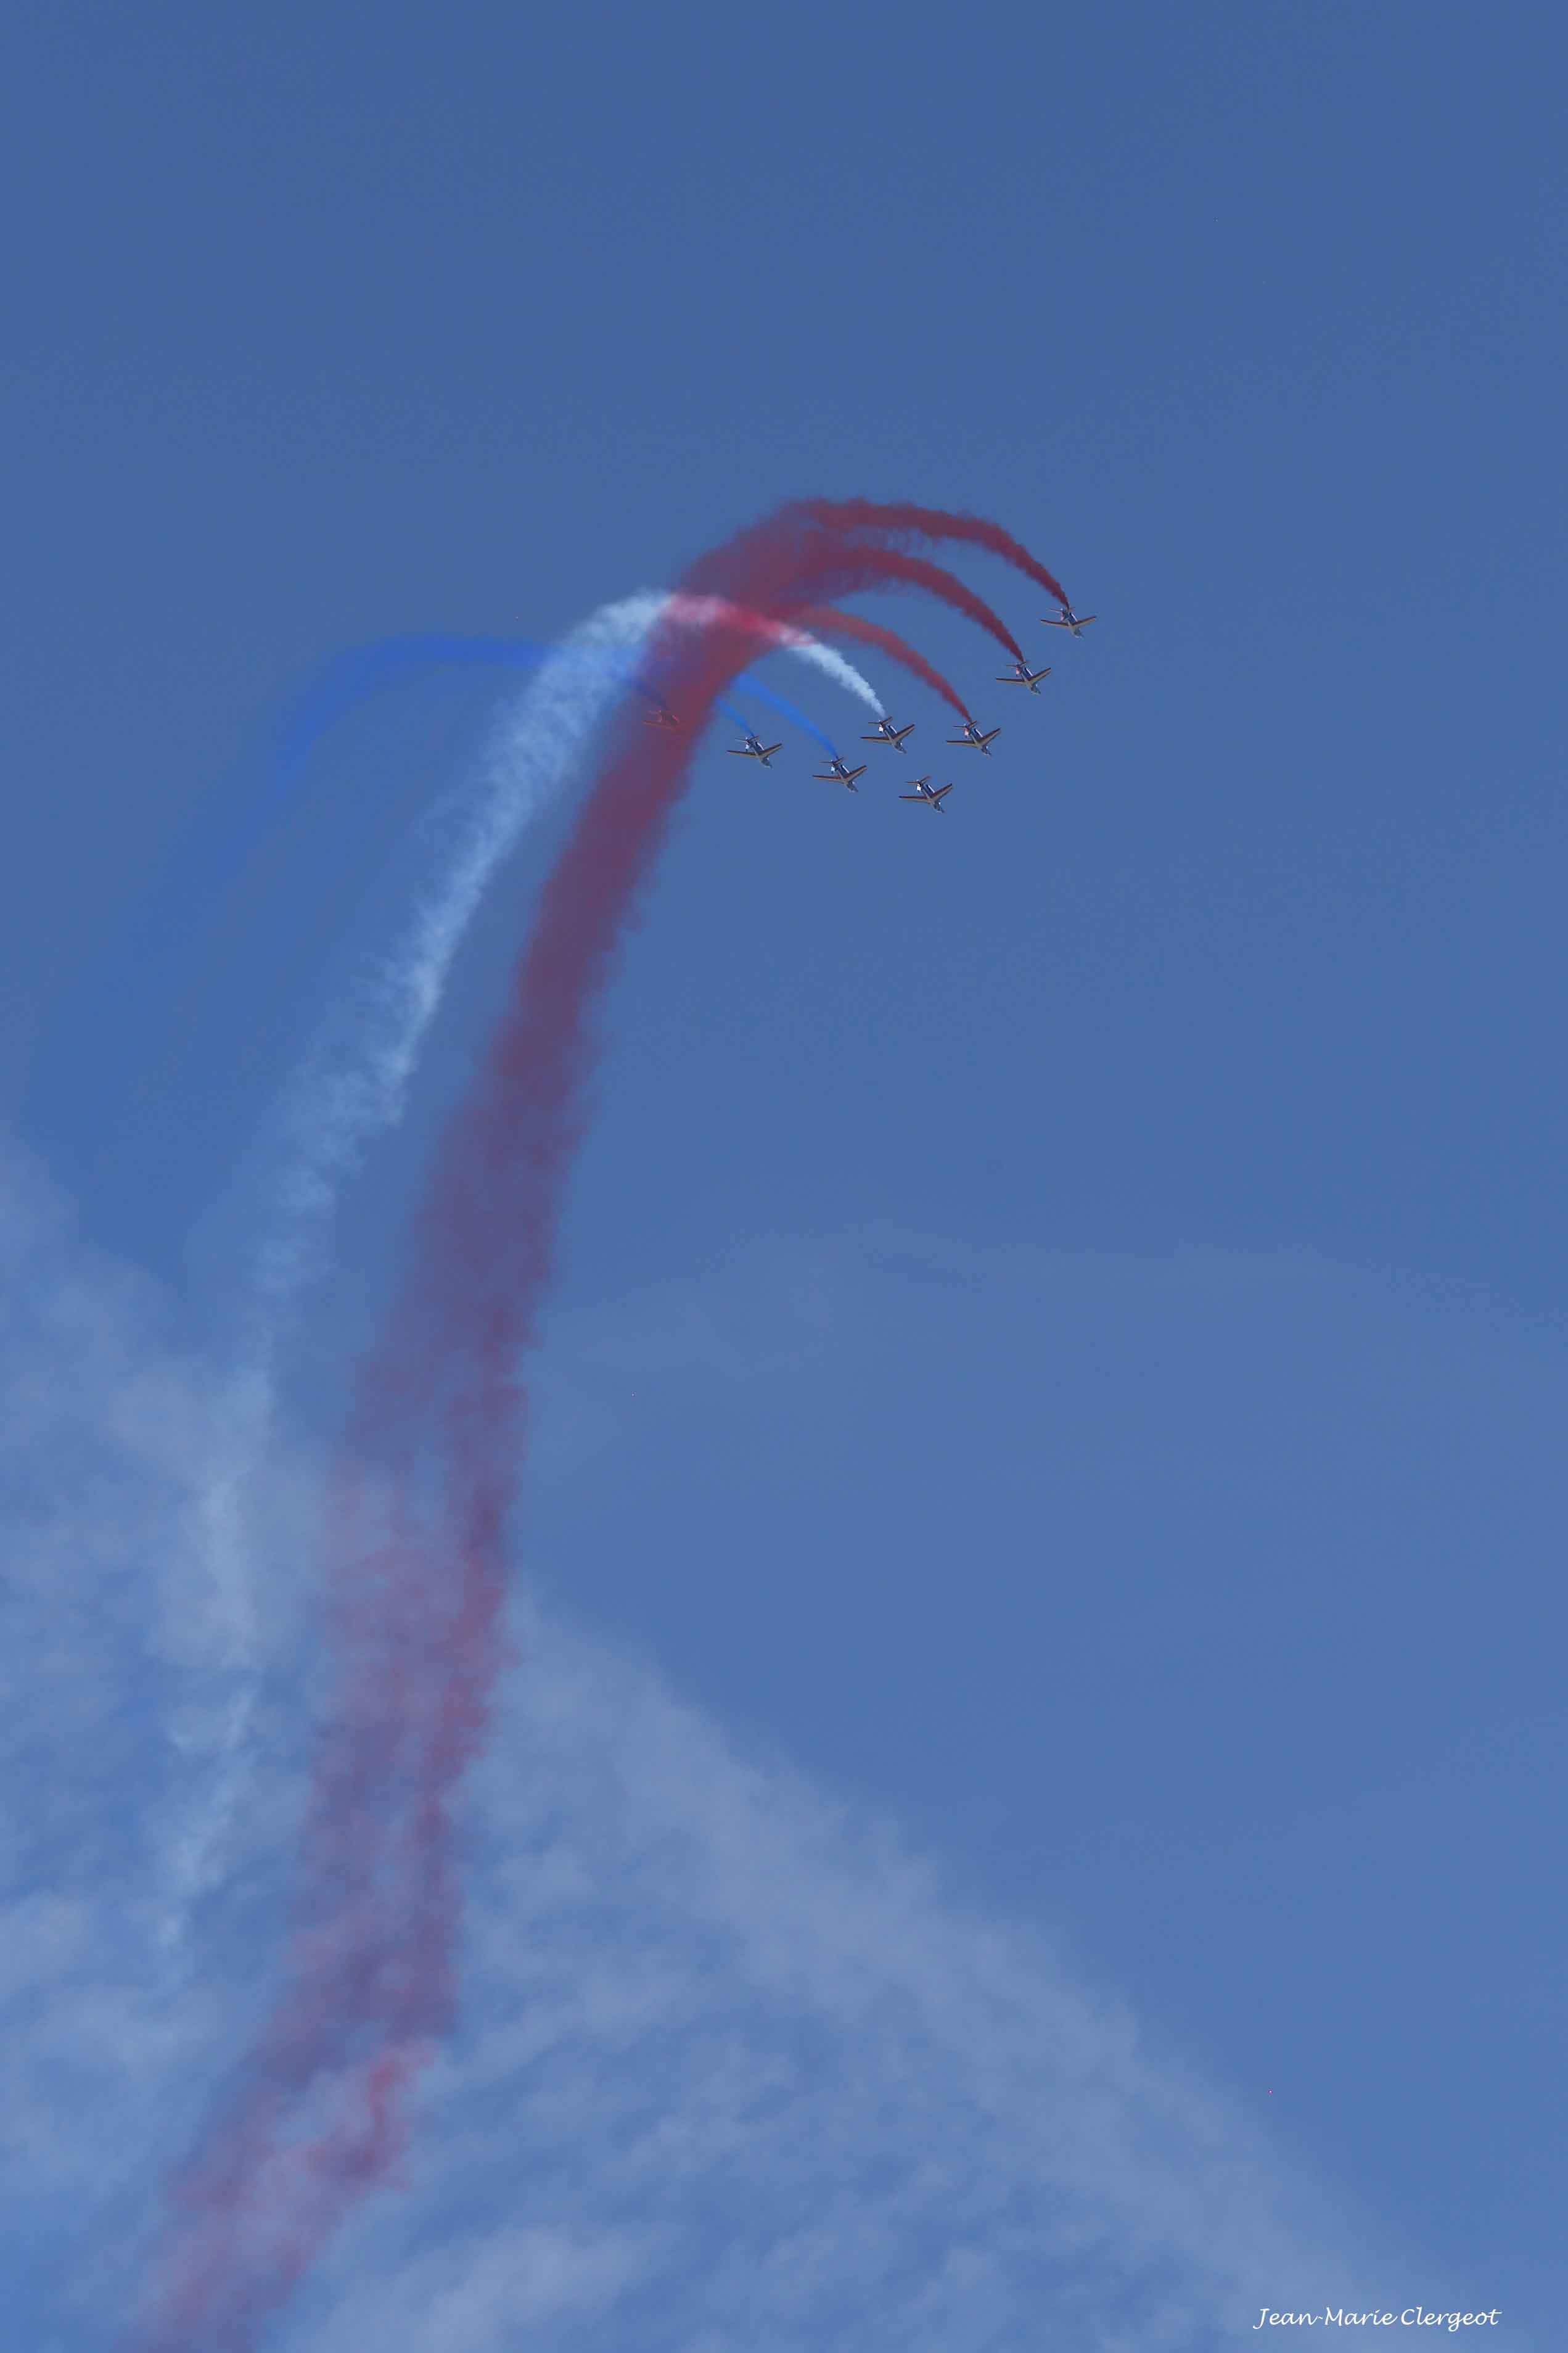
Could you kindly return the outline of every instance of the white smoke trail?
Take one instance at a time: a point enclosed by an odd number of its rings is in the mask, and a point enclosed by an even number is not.
[[[757,630],[781,649],[793,652],[866,703],[879,716],[886,716],[885,707],[868,681],[837,650],[784,623],[767,622]],[[748,616],[726,599],[677,595],[668,599],[668,617],[689,621],[700,628],[729,621],[756,627],[759,617]]]
[[[279,1357],[299,1298],[325,1268],[339,1191],[375,1140],[400,1124],[421,1049],[441,1002],[459,945],[492,878],[528,827],[561,795],[586,743],[624,688],[624,667],[608,658],[597,668],[584,654],[633,659],[661,617],[702,628],[745,617],[725,600],[646,591],[600,608],[568,637],[514,708],[494,745],[446,868],[418,906],[397,947],[329,1022],[281,1099],[275,1147],[281,1165],[268,1223],[256,1251],[238,1335],[237,1368],[216,1416],[219,1434],[210,1471],[192,1507],[189,1543],[213,1580],[205,1600],[209,1678],[222,1686],[210,1708],[177,1736],[208,1772],[203,1799],[174,1838],[163,1936],[172,1961],[182,1954],[193,1907],[216,1883],[247,1771],[247,1754],[255,1723],[260,1640],[252,1528],[276,1411]],[[838,653],[801,631],[769,622],[757,634],[810,664],[880,714],[884,709],[872,686]]]

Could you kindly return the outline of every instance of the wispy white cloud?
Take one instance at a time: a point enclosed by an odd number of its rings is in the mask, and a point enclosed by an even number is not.
[[[1050,2340],[1099,2349],[1230,2343],[1265,2299],[1305,2302],[1380,2274],[1226,2101],[1154,2051],[1126,2007],[1094,1994],[1050,1943],[959,1903],[885,1820],[837,1801],[777,1757],[748,1752],[648,1672],[523,1597],[498,1739],[469,1790],[462,2029],[428,2079],[403,2182],[376,2199],[278,2327],[278,2347],[332,2353],[374,2342],[496,2353],[525,2333],[541,2347],[795,2348],[838,2341],[950,2353]],[[180,1631],[201,1571],[184,1519],[214,1435],[204,1378],[152,1290],[84,1253],[37,1184],[10,1180],[0,1214],[10,1305],[0,1356],[6,1401],[7,1547],[18,1568],[6,1637],[8,1780],[29,1799],[0,1884],[6,1930],[0,2019],[15,2083],[0,2152],[9,2216],[47,2278],[58,2353],[101,2341],[123,2308],[157,2180],[239,2044],[278,1947],[290,1808],[310,1714],[299,1668],[299,1531],[286,1503],[261,1549],[260,1638],[278,1691],[252,1730],[258,1767],[218,1888],[196,1921],[192,1981],[175,2000],[158,1944],[162,1840],[171,1807],[203,1768],[201,1744],[171,1751],[159,1725],[208,1689],[205,1652]],[[276,1434],[269,1461],[280,1495],[308,1492],[310,1468]]]
[[[985,1920],[945,1894],[937,1875],[883,1822],[837,1803],[777,1758],[751,1757],[647,1673],[526,1604],[518,1612],[522,1657],[500,1740],[478,1779],[464,2034],[431,2084],[411,2197],[374,2215],[341,2259],[338,2309],[300,2340],[335,2352],[353,2334],[353,2279],[369,2270],[392,2290],[411,2243],[407,2316],[416,2322],[421,2236],[456,2210],[472,2248],[504,2243],[520,2226],[586,2233],[613,2221],[638,2237],[638,2337],[656,2345],[825,2342],[979,2348],[1069,2332],[1079,2345],[1198,2345],[1232,2336],[1267,2297],[1310,2296],[1353,2267],[1339,2228],[1280,2172],[1257,2132],[1173,2062],[1152,2056],[1127,2010],[1089,1994],[1045,1940]],[[506,2310],[476,2308],[453,2349],[504,2344]],[[605,2320],[606,2344],[626,2327],[620,2305]],[[577,2315],[570,2341],[597,2343]]]
[[[152,1286],[87,1250],[38,1174],[0,1153],[0,1520],[6,1571],[0,1595],[0,1747],[5,1802],[0,1860],[0,2036],[7,2093],[0,2106],[0,2234],[7,2254],[7,2327],[21,2343],[98,2342],[115,2301],[129,2293],[127,2222],[189,2128],[255,1973],[243,1963],[226,1984],[216,1975],[171,1998],[158,1934],[163,1847],[196,1793],[185,1759],[163,1736],[185,1703],[212,1701],[207,1641],[194,1621],[212,1599],[188,1540],[186,1512],[209,1466],[215,1434],[199,1367],[183,1356],[167,1306]],[[275,1539],[270,1550],[279,1578],[267,1639],[287,1629],[297,1546]],[[286,1775],[277,1774],[267,1801],[287,1803]],[[35,2314],[26,2284],[36,2271],[43,2283]],[[258,1865],[265,1840],[247,1840]]]

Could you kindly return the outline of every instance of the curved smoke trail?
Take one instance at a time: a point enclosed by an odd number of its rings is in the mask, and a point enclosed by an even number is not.
[[[892,631],[854,614],[829,607],[808,608],[800,615],[801,625],[816,636],[841,635],[853,643],[876,648],[940,695],[966,721],[971,715],[968,708],[948,681],[921,654]]]
[[[1016,661],[1023,662],[1023,649],[999,616],[978,596],[942,567],[899,550],[849,550],[829,576],[828,593],[834,596],[856,593],[868,586],[915,588],[940,599],[991,634]]]
[[[773,710],[784,720],[814,741],[831,757],[838,756],[836,744],[817,724],[784,698],[747,673],[735,681],[736,691],[744,691]],[[730,705],[721,699],[719,707],[728,710]]]
[[[670,618],[695,630],[721,626],[752,635],[769,648],[794,652],[862,700],[879,715],[885,715],[885,707],[869,684],[841,654],[803,627],[737,605],[731,600],[710,594],[698,596],[684,590],[671,593],[668,609]],[[825,625],[822,634],[858,634],[856,616],[824,612],[817,617]]]
[[[498,636],[411,632],[369,642],[335,656],[282,713],[274,733],[271,772],[264,791],[231,839],[228,861],[237,866],[248,855],[272,811],[291,787],[310,754],[325,734],[368,696],[425,669],[446,667],[538,670],[549,664],[605,672],[618,686],[658,708],[661,699],[637,674],[632,646],[593,647],[571,638],[552,643]],[[868,681],[845,659],[808,632],[795,633],[786,647],[779,635],[758,628],[770,646],[782,645],[877,711],[882,707]],[[744,672],[733,681],[734,689],[770,702],[805,733],[826,742],[814,723]]]
[[[1060,604],[1068,604],[1067,593],[1052,574],[1016,538],[984,518],[901,503],[883,504],[867,501],[807,501],[803,512],[824,529],[837,533],[871,532],[890,538],[911,537],[930,541],[967,543],[998,555],[1036,582]]]
[[[279,1359],[300,1298],[325,1269],[339,1192],[375,1141],[401,1124],[412,1077],[462,940],[490,880],[529,827],[563,791],[585,744],[609,711],[650,630],[663,618],[678,629],[706,627],[711,607],[659,592],[644,592],[599,609],[565,639],[505,722],[490,751],[478,795],[466,786],[454,811],[455,847],[391,953],[331,1019],[281,1096],[269,1156],[275,1168],[268,1222],[255,1249],[240,1312],[237,1368],[216,1412],[211,1471],[189,1514],[192,1551],[208,1568],[215,1632],[206,1670],[221,1692],[205,1740],[184,1736],[189,1757],[206,1777],[199,1803],[172,1839],[161,1930],[170,1962],[184,1965],[192,1909],[216,1883],[246,1783],[258,1698],[256,1667],[261,1645],[249,1532],[258,1525],[257,1483],[267,1461],[276,1414]],[[880,712],[876,691],[848,662],[804,631],[782,632],[757,616],[752,635],[788,650]],[[348,658],[361,681],[377,671],[369,647]],[[342,702],[318,702],[314,738]]]
[[[385,1333],[363,1366],[335,1493],[329,1595],[342,1678],[315,1770],[303,1837],[299,1906],[283,1991],[230,2102],[174,2186],[176,2217],[139,2341],[145,2353],[247,2353],[263,2321],[403,2145],[396,2098],[450,2021],[457,1902],[450,1800],[485,1727],[500,1656],[506,1528],[525,1428],[519,1360],[533,1340],[552,1268],[563,1192],[584,1122],[584,1089],[597,1050],[594,1020],[621,937],[684,786],[698,724],[744,661],[752,633],[726,617],[694,634],[673,609],[652,634],[647,662],[662,694],[683,691],[687,723],[678,733],[623,727],[545,886],[515,987],[473,1092],[448,1125],[419,1217],[408,1271]],[[790,623],[849,569],[867,587],[910,577],[888,554],[857,555],[829,530],[804,536],[788,511],[696,566],[694,586]]]
[[[270,733],[265,774],[242,807],[226,816],[221,838],[198,872],[187,852],[178,852],[144,922],[139,919],[130,951],[140,963],[162,940],[181,935],[193,896],[213,903],[229,888],[294,790],[310,754],[334,726],[366,699],[422,671],[444,667],[536,672],[548,664],[608,671],[625,690],[657,706],[659,698],[637,673],[635,639],[596,647],[568,640],[548,643],[513,637],[429,632],[398,634],[341,651],[310,679],[285,707]],[[756,616],[753,622],[761,649],[787,650],[880,716],[885,709],[872,684],[834,648],[808,630],[786,631]],[[792,706],[773,704],[806,734],[824,740],[812,723]],[[704,627],[712,615],[704,600],[688,600],[691,626]],[[746,677],[733,683],[768,702],[769,689]],[[657,601],[661,592],[642,592]],[[736,726],[745,723],[731,710]]]
[[[405,633],[352,648],[331,659],[283,712],[274,732],[275,782],[287,783],[325,733],[363,697],[420,668],[440,666],[536,669],[552,660],[612,669],[624,685],[657,705],[661,698],[637,675],[634,648],[596,649],[578,644],[574,638],[551,643],[494,635]],[[786,629],[760,614],[752,617],[756,634],[768,647],[789,650],[879,712],[882,704],[868,680],[810,629]],[[871,644],[884,641],[853,615],[823,615],[824,626]],[[693,626],[705,626],[714,617],[713,600],[685,598],[675,608],[688,614]],[[736,691],[750,691],[758,683],[742,673],[733,681]]]
[[[489,759],[483,782],[441,878],[416,908],[392,955],[332,1018],[284,1092],[278,1111],[269,1218],[256,1248],[241,1315],[237,1368],[218,1414],[212,1472],[193,1507],[195,1549],[209,1565],[219,1633],[213,1667],[238,1682],[229,1692],[206,1758],[209,1778],[197,1812],[174,1841],[163,1928],[166,1948],[182,1942],[193,1905],[215,1882],[245,1779],[258,1695],[251,1670],[260,1643],[248,1535],[256,1521],[254,1486],[267,1459],[275,1419],[279,1354],[298,1299],[324,1269],[338,1193],[374,1140],[401,1123],[410,1081],[460,943],[491,875],[554,792],[621,688],[614,669],[574,659],[583,650],[636,649],[660,611],[662,599],[647,594],[603,609],[576,630],[524,697]],[[333,685],[385,672],[365,649],[340,670]],[[342,706],[337,694],[312,706],[310,742]]]
[[[767,523],[738,535],[731,546],[738,553],[767,538],[775,547],[788,546],[801,578],[813,577],[816,586],[813,602],[875,588],[906,586],[922,589],[986,630],[1021,663],[1023,651],[998,615],[950,571],[886,543],[887,539],[922,537],[975,544],[999,554],[1038,583],[1055,586],[1053,577],[1019,542],[981,519],[914,507],[878,505],[868,501],[797,502],[783,509]],[[691,566],[690,591],[710,596],[719,591],[729,557],[723,550]],[[859,535],[869,531],[882,535],[868,541]]]

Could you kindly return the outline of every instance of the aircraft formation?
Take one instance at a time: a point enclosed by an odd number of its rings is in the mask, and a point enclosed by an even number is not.
[[[933,786],[929,774],[915,780],[912,790],[899,795],[902,802],[942,813],[951,783]],[[958,734],[945,740],[953,748],[973,748],[989,757],[991,746],[1001,732],[1000,726],[984,730],[973,719],[966,719]],[[882,744],[904,754],[914,723],[900,727],[885,714],[861,741],[868,744]],[[764,744],[754,732],[747,732],[741,744],[726,747],[731,756],[753,760],[765,769],[783,748],[783,743]],[[851,792],[858,791],[858,781],[867,771],[867,763],[851,767],[836,754],[813,780],[839,783]],[[1035,695],[1051,670],[1050,664],[1034,671],[1020,659],[1009,672],[999,675],[996,683],[1022,685]],[[1079,615],[1065,602],[1057,617],[1042,617],[1044,623],[1078,636],[1097,616]],[[661,703],[647,715],[647,724],[668,729],[680,727],[679,716]]]

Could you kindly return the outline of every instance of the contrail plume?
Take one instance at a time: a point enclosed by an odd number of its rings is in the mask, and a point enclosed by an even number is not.
[[[643,592],[603,608],[573,633],[506,722],[489,756],[480,794],[471,804],[455,850],[368,991],[359,996],[318,1046],[288,1094],[282,1122],[289,1137],[289,1170],[279,1192],[283,1233],[262,1246],[255,1288],[259,1295],[292,1294],[314,1265],[300,1260],[300,1230],[331,1207],[335,1183],[356,1166],[370,1140],[399,1121],[420,1048],[437,1008],[454,957],[490,878],[530,823],[563,789],[584,744],[610,708],[621,681],[614,670],[584,663],[583,655],[634,655],[658,624],[679,636],[710,626],[710,615],[694,601],[659,592]],[[874,690],[852,667],[802,630],[777,638],[786,649],[842,683],[847,676],[862,702],[881,712]],[[730,609],[726,617],[762,631],[764,619]]]
[[[963,542],[995,554],[1027,575],[1060,603],[1068,603],[1067,594],[1058,580],[1019,541],[986,519],[912,505],[852,501],[808,501],[805,512],[825,528],[835,533],[874,532],[889,537],[909,537],[938,542]]]
[[[860,539],[826,522],[809,506],[798,504],[780,510],[773,535],[777,544],[789,544],[795,567],[792,612],[826,599],[896,586],[921,589],[988,631],[1016,659],[1023,660],[1022,650],[1001,617],[955,575],[924,558]],[[692,581],[699,593],[712,596],[716,582],[709,568],[722,559],[709,556],[692,566]],[[748,534],[741,533],[733,543],[738,549],[747,543]]]
[[[268,1222],[254,1250],[241,1316],[237,1367],[220,1414],[215,1468],[194,1505],[195,1549],[209,1563],[220,1635],[212,1668],[233,1680],[210,1759],[212,1778],[199,1812],[175,1839],[163,1926],[171,1951],[182,1942],[192,1906],[216,1881],[243,1782],[258,1695],[244,1675],[256,1654],[257,1637],[247,1553],[256,1482],[266,1461],[275,1416],[278,1359],[300,1296],[323,1270],[339,1190],[375,1138],[398,1125],[423,1041],[437,1009],[458,946],[490,878],[532,819],[561,788],[584,744],[621,689],[615,668],[575,659],[582,652],[634,652],[662,609],[664,598],[647,593],[601,609],[574,633],[507,720],[442,876],[421,902],[379,972],[328,1025],[281,1098],[273,1152],[276,1172]]]
[[[659,619],[680,630],[706,628],[713,615],[708,604],[647,590],[599,609],[543,659],[535,680],[494,739],[478,795],[454,796],[455,847],[389,955],[328,1024],[282,1096],[271,1151],[275,1174],[268,1222],[255,1249],[241,1306],[237,1366],[216,1414],[214,1467],[192,1507],[194,1551],[209,1565],[216,1635],[208,1667],[226,1685],[205,1756],[210,1778],[199,1810],[174,1836],[162,1924],[166,1951],[179,1958],[193,1907],[220,1877],[230,1829],[246,1783],[258,1694],[250,1671],[258,1646],[249,1557],[256,1493],[275,1423],[279,1359],[300,1297],[325,1268],[339,1192],[374,1141],[402,1122],[410,1082],[460,944],[490,880],[530,825],[563,791],[588,740],[629,678],[656,704],[662,698],[636,679],[637,654]],[[296,706],[280,741],[294,764],[349,702],[405,667],[410,649],[468,647],[505,648],[515,640],[387,639],[342,657]],[[876,691],[847,660],[809,634],[726,607],[725,616],[796,657],[880,713]]]
[[[771,642],[796,650],[814,640],[835,636],[878,649],[935,691],[966,719],[970,714],[951,683],[920,653],[897,634],[858,615],[827,606],[802,612],[797,626],[764,621],[762,616],[746,616],[742,625],[764,630]],[[714,621],[739,617],[726,609],[722,599],[686,598],[685,606]],[[963,592],[963,585],[946,574],[948,601]],[[863,693],[862,699],[870,701],[879,716],[887,715],[883,704],[873,695]],[[825,651],[835,663],[841,659],[818,645],[814,657],[819,663]],[[983,624],[994,631],[1001,625],[990,615]],[[931,577],[924,577],[921,585],[931,586]],[[849,677],[858,680],[858,674],[850,670]]]
[[[831,607],[808,608],[800,615],[801,625],[816,636],[840,635],[855,642],[877,649],[941,695],[964,720],[971,714],[953,686],[921,654],[892,631],[853,614]]]
[[[873,554],[856,547],[847,552],[826,575],[826,593],[837,596],[872,587],[903,586],[920,589],[947,604],[993,636],[1017,661],[1024,661],[1023,649],[1001,618],[984,600],[951,573],[923,558],[895,550],[879,548]]]
[[[564,1189],[587,1117],[586,1092],[598,1053],[596,1014],[621,942],[679,802],[703,721],[754,648],[758,613],[787,628],[840,586],[916,586],[1000,628],[945,572],[893,550],[869,548],[787,509],[697,565],[683,589],[720,599],[720,611],[698,628],[680,593],[647,635],[641,668],[684,723],[669,733],[623,721],[543,891],[510,996],[471,1092],[447,1126],[416,1221],[407,1270],[384,1333],[362,1367],[341,1451],[329,1519],[328,1615],[340,1672],[306,1809],[297,1910],[279,1996],[229,2101],[174,2186],[175,2215],[138,2342],[144,2353],[249,2353],[264,2320],[402,2146],[396,2097],[447,2027],[452,2010],[458,1885],[451,1810],[458,1781],[486,1727],[500,1653],[507,1527],[528,1428],[521,1361],[534,1341],[552,1274]]]
[[[607,676],[620,688],[655,704],[660,699],[638,674],[635,656],[641,631],[623,642],[588,643],[578,634],[555,643],[503,636],[430,632],[399,634],[351,648],[332,657],[288,703],[272,729],[266,779],[228,822],[217,860],[199,876],[200,892],[209,900],[226,888],[253,855],[268,825],[294,790],[312,752],[331,729],[369,697],[402,683],[420,671],[448,668],[524,671],[576,667]],[[880,715],[883,708],[873,686],[843,655],[805,630],[787,630],[759,613],[752,618],[760,646],[788,651]],[[169,896],[179,905],[187,903],[197,883],[181,860]],[[706,627],[712,616],[702,599],[687,599],[687,617],[693,628]],[[735,688],[768,697],[760,681],[741,676]],[[161,903],[153,920],[159,932],[169,929],[172,911]],[[650,609],[666,598],[667,591],[641,592]],[[809,723],[795,713],[795,722],[810,732]]]
[[[635,661],[609,650],[506,637],[426,633],[395,636],[356,647],[334,658],[286,710],[274,732],[274,770],[268,798],[286,788],[322,736],[365,697],[420,670],[443,666],[535,670],[552,661],[609,670],[627,690],[656,704],[660,699],[637,674]],[[788,631],[756,615],[756,634],[769,646],[793,652],[865,703],[880,709],[873,687],[842,657],[805,631]],[[710,617],[701,600],[688,600],[692,626],[706,626]],[[733,682],[738,691],[760,691],[760,681],[742,674]]]
[[[721,625],[749,631],[770,646],[795,653],[868,704],[879,716],[885,715],[884,708],[873,687],[844,657],[806,630],[756,611],[747,611],[725,598],[677,592],[669,597],[668,617],[700,629]],[[840,628],[840,623],[853,624],[855,616],[824,614],[821,618],[832,621],[835,632],[854,636],[854,627]]]
[[[765,704],[789,723],[808,736],[831,757],[837,756],[837,748],[830,736],[794,705],[754,678],[743,673],[742,678],[736,681],[737,691],[744,691]]]

